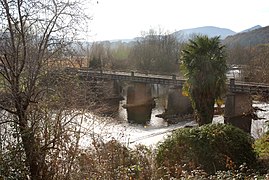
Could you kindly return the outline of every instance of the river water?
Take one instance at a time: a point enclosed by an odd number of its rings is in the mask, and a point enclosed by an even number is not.
[[[120,106],[118,118],[101,117],[90,113],[85,114],[82,116],[77,116],[77,122],[81,122],[82,117],[82,135],[80,143],[81,147],[85,147],[91,146],[92,138],[99,138],[104,141],[115,139],[119,141],[129,147],[133,147],[138,144],[142,144],[150,147],[154,147],[160,142],[164,140],[166,136],[170,134],[173,130],[187,126],[197,126],[195,120],[183,121],[176,124],[169,125],[162,119],[154,116],[163,112],[163,107],[159,105],[157,108],[153,109],[151,119],[148,125],[144,126],[143,125],[131,124],[127,122],[126,110],[122,108],[123,102]],[[257,111],[258,116],[262,120],[253,120],[252,123],[251,135],[255,138],[257,138],[264,134],[268,129],[268,128],[265,122],[269,120],[269,105],[268,103],[253,101],[253,107],[257,107],[262,110]],[[214,116],[213,123],[223,123],[224,119],[222,115]],[[1,113],[3,114],[7,114],[9,113]]]
[[[196,122],[193,120],[187,121],[183,121],[173,125],[169,125],[162,119],[154,116],[163,112],[163,108],[159,106],[158,108],[153,109],[151,119],[148,125],[144,126],[143,125],[131,124],[127,122],[126,110],[120,107],[119,112],[119,117],[115,119],[101,117],[90,114],[85,118],[83,125],[87,131],[92,133],[84,136],[81,141],[81,146],[87,146],[91,142],[93,137],[96,138],[100,138],[105,141],[109,140],[114,139],[118,140],[129,147],[133,147],[138,144],[142,144],[147,146],[152,147],[156,146],[159,142],[163,141],[167,135],[171,134],[173,130],[187,126],[197,126]],[[253,107],[257,107],[266,111],[257,111],[257,116],[264,119],[260,120],[252,120],[252,126],[251,133],[254,138],[258,138],[267,131],[267,127],[265,121],[269,120],[269,104],[255,101],[253,103]],[[222,115],[214,116],[213,123],[223,123],[224,119]]]

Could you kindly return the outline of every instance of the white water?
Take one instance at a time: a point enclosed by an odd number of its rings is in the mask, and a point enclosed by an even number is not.
[[[129,124],[126,119],[126,111],[120,108],[120,117],[118,122],[112,119],[108,118],[103,118],[96,116],[90,115],[82,126],[86,127],[88,132],[91,132],[91,136],[86,136],[82,138],[81,145],[86,147],[91,142],[93,135],[95,138],[100,136],[102,140],[109,140],[114,139],[118,140],[128,146],[133,147],[138,144],[142,144],[148,146],[155,146],[174,130],[178,128],[182,128],[185,126],[194,126],[196,125],[195,121],[184,121],[177,124],[171,125],[168,126],[166,122],[162,119],[154,116],[163,112],[162,108],[159,107],[158,109],[154,109],[152,113],[152,117],[150,123],[146,126],[139,125],[133,124]],[[265,121],[269,119],[269,104],[258,102],[254,102],[252,107],[258,107],[267,111],[258,111],[257,113],[258,117],[265,119],[261,120],[252,120],[252,126],[251,133],[254,138],[258,138],[264,133],[266,132],[267,128]],[[223,116],[215,116],[212,123],[223,123],[224,121]]]
[[[163,112],[162,106],[157,108],[153,109],[152,116],[150,123],[146,126],[127,123],[126,110],[120,107],[119,114],[119,118],[117,119],[99,117],[92,114],[86,114],[83,116],[82,131],[84,134],[81,139],[80,146],[85,147],[90,146],[93,138],[100,137],[102,140],[107,141],[113,139],[119,140],[121,142],[130,147],[133,147],[138,144],[142,144],[148,146],[155,146],[174,130],[178,128],[182,128],[185,126],[194,126],[196,125],[195,121],[186,121],[180,122],[177,124],[169,125],[162,119],[154,116]],[[265,121],[269,121],[269,104],[260,102],[253,101],[253,107],[257,107],[266,111],[258,111],[257,114],[259,118],[265,118],[261,120],[252,120],[252,126],[251,133],[254,138],[258,138],[268,130]],[[212,123],[223,123],[224,119],[223,116],[215,116]],[[81,117],[77,116],[78,120],[76,121],[81,121]]]

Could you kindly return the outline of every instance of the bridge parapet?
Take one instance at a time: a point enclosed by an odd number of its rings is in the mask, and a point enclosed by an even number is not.
[[[228,89],[229,91],[235,93],[241,93],[258,94],[269,95],[269,85],[260,83],[249,82],[237,81],[233,80],[235,79],[230,79],[230,83],[228,85],[227,83]]]
[[[170,76],[161,77],[141,74],[137,74],[137,75],[132,72],[129,74],[122,74],[124,73],[119,74],[115,72],[105,72],[103,71],[102,73],[94,71],[78,71],[78,75],[87,79],[91,78],[109,80],[115,80],[126,81],[142,83],[154,84],[171,85],[175,85],[180,86],[182,87],[186,80],[184,79],[176,79],[178,78],[174,75]]]
[[[116,80],[134,82],[143,83],[154,84],[171,85],[175,85],[179,87],[183,87],[184,83],[185,83],[186,79],[179,78],[175,75],[169,75],[171,76],[164,75],[146,74],[131,72],[123,72],[101,71],[103,72],[84,69],[69,68],[67,72],[74,73],[74,71],[81,77],[87,80],[88,79],[93,79],[112,80]],[[229,92],[238,93],[243,93],[258,94],[269,95],[269,84],[254,83],[252,82],[235,81],[235,79],[230,79],[230,82],[227,82],[227,89]]]

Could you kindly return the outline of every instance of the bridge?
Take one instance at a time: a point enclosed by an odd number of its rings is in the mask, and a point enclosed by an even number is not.
[[[74,68],[69,68],[68,67],[67,72],[71,72],[75,73],[84,79],[88,79],[89,80],[93,79],[102,80],[113,80],[133,82],[140,83],[156,84],[167,85],[172,85],[182,87],[186,81],[186,79],[180,78],[173,74],[174,75],[166,75],[150,74],[130,72],[126,72],[106,71],[97,71],[89,70],[85,68],[78,69]],[[256,83],[252,82],[235,81],[234,79],[229,79],[231,80],[227,83],[228,91],[236,93],[243,93],[258,94],[269,95],[269,84]]]
[[[127,109],[127,118],[137,123],[144,123],[150,120],[151,113],[153,106],[154,98],[152,98],[151,89],[151,84],[155,84],[166,85],[169,89],[167,101],[167,110],[165,113],[169,115],[174,114],[186,115],[193,111],[190,100],[188,97],[182,95],[182,88],[187,79],[174,75],[167,75],[149,74],[133,72],[98,71],[90,70],[85,68],[79,69],[73,68],[69,68],[65,71],[72,74],[77,75],[84,80],[99,80],[108,82],[117,82],[126,81],[130,82],[127,89],[127,104],[123,106]],[[253,110],[252,105],[252,99],[251,95],[256,94],[260,94],[264,96],[269,96],[269,85],[265,84],[236,81],[231,77],[227,82],[227,93],[225,99],[225,106],[224,119],[225,123],[230,123],[248,132],[251,130],[252,114]],[[115,83],[113,83],[113,89],[115,89]]]

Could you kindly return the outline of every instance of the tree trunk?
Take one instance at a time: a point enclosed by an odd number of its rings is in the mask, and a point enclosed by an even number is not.
[[[29,127],[29,121],[26,114],[27,110],[26,106],[23,107],[22,105],[21,106],[17,106],[17,113],[19,125],[20,135],[21,135],[23,147],[26,155],[26,165],[29,167],[31,179],[34,180],[38,180],[42,179],[42,156],[39,150],[39,145],[34,135],[34,131],[33,127]],[[22,103],[17,102],[19,103],[17,104],[24,104]]]
[[[194,96],[195,103],[194,101],[195,106],[194,108],[196,111],[196,119],[199,126],[201,126],[205,124],[209,124],[212,123],[213,118],[214,114],[214,102],[215,102],[214,98],[207,93],[203,93],[202,96],[198,93],[196,94],[199,94],[199,98]]]

